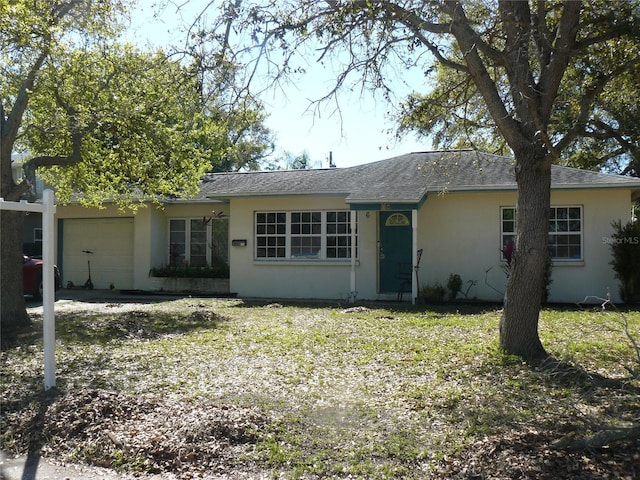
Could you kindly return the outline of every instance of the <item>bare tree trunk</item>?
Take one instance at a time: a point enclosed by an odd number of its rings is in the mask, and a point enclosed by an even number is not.
[[[547,255],[550,200],[550,163],[536,154],[536,149],[529,149],[516,155],[516,178],[518,185],[518,196],[516,216],[516,235],[515,248],[505,295],[503,313],[500,324],[500,346],[507,353],[517,355],[529,360],[541,359],[548,356],[538,336],[538,324],[544,280],[544,272]]]
[[[23,288],[22,257],[22,237],[23,217],[21,212],[7,211],[0,211],[0,327],[3,334],[14,332],[29,325],[30,319],[26,311]]]

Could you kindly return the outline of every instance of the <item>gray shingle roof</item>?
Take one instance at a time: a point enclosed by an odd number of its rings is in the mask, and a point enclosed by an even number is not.
[[[354,167],[321,169],[210,174],[205,177],[198,198],[219,198],[289,195],[344,195],[348,203],[419,203],[428,193],[450,191],[517,190],[512,158],[464,150],[443,152],[416,152]],[[553,165],[552,170],[552,188],[623,188],[640,189],[640,179]]]

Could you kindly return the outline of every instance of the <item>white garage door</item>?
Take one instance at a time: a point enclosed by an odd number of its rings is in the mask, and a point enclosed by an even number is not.
[[[89,274],[88,269],[88,261],[90,261],[92,283],[95,289],[108,289],[112,283],[116,289],[133,289],[133,218],[103,218],[101,219],[63,219],[63,287],[70,281],[78,287],[86,283]],[[88,255],[85,251],[93,252]]]

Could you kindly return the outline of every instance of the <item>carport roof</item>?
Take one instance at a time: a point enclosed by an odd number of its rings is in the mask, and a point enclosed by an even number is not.
[[[416,152],[353,167],[304,170],[290,170],[209,174],[204,178],[198,198],[225,199],[244,197],[304,195],[344,195],[346,202],[355,206],[365,204],[401,204],[405,206],[422,204],[428,194],[449,191],[516,191],[516,185],[513,158],[467,150],[449,151]],[[640,189],[640,179],[553,165],[552,170],[552,189],[616,188]]]

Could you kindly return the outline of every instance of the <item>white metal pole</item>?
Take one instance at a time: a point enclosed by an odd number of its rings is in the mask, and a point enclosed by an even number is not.
[[[53,191],[47,188],[43,193],[43,200],[44,210],[42,215],[43,231],[43,324],[44,366],[44,385],[46,390],[56,386],[56,376],[55,372],[56,368],[55,347],[55,317],[54,313],[55,291],[54,260],[54,226],[55,200]]]
[[[355,303],[356,291],[356,270],[357,238],[357,212],[353,210],[350,211],[351,247],[351,259],[350,282],[350,293],[351,303]]]
[[[412,267],[413,271],[417,265],[417,255],[418,233],[418,210],[413,208],[412,213]],[[415,304],[418,294],[418,290],[419,286],[417,283],[417,276],[414,270],[412,276],[412,304]]]

